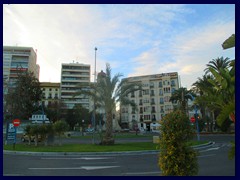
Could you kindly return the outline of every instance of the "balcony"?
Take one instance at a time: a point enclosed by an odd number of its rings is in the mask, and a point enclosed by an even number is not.
[[[155,102],[153,101],[152,100],[151,105],[155,105]]]
[[[156,110],[154,109],[152,109],[151,113],[156,113]]]

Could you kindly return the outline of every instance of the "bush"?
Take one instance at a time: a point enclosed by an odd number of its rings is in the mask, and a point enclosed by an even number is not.
[[[188,117],[181,111],[177,110],[164,116],[160,123],[161,124],[160,129],[161,134],[160,135],[160,141],[159,148],[160,146],[159,166],[162,171],[162,175],[169,176],[184,176],[197,175],[198,171],[197,153],[190,147],[188,147],[186,143],[193,138],[194,130],[189,121]]]

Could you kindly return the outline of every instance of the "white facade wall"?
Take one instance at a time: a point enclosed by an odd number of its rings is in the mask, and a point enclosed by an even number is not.
[[[90,81],[90,65],[77,63],[64,63],[62,64],[61,75],[61,80],[60,89],[61,99],[65,104],[68,110],[73,108],[75,104],[80,104],[84,107],[88,109],[90,108],[89,102],[89,98],[83,96],[83,95],[72,97],[75,95],[74,94],[80,89],[76,86],[82,83],[89,83]]]
[[[150,131],[150,124],[152,123],[159,122],[165,114],[169,113],[169,112],[173,111],[173,104],[169,100],[173,91],[179,89],[178,75],[177,71],[172,73],[167,73],[151,75],[144,76],[140,76],[127,78],[128,82],[141,82],[143,87],[142,88],[142,92],[138,91],[128,96],[129,99],[137,104],[137,110],[133,112],[133,108],[130,106],[121,106],[121,123],[127,123],[130,130],[136,122],[138,124],[138,128]]]
[[[49,103],[51,103],[55,101],[58,101],[60,98],[60,83],[43,82],[41,82],[40,85],[41,89],[43,93],[43,96],[42,101],[44,101],[44,105],[47,107]]]

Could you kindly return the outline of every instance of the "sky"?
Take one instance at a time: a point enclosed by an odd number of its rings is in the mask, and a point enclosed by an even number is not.
[[[134,4],[60,4],[62,5],[54,4],[11,4],[9,5],[3,5],[3,46],[16,46],[32,47],[37,50],[37,62],[40,66],[40,82],[60,82],[61,68],[61,63],[68,63],[77,62],[91,65],[91,80],[93,81],[94,73],[95,51],[95,47],[97,47],[96,56],[96,71],[99,72],[106,69],[106,63],[110,63],[112,70],[112,76],[121,72],[123,78],[135,76],[165,73],[172,72],[178,72],[183,87],[191,88],[192,84],[204,75],[204,70],[209,62],[213,59],[223,56],[231,59],[235,59],[235,48],[223,50],[221,44],[229,37],[235,33],[235,4]]]

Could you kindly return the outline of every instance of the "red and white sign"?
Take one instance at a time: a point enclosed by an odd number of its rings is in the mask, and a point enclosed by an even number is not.
[[[192,116],[190,120],[192,124],[193,123],[195,122],[195,118],[193,117]]]
[[[18,127],[20,124],[20,120],[18,119],[14,119],[13,121],[13,125],[16,127]]]

